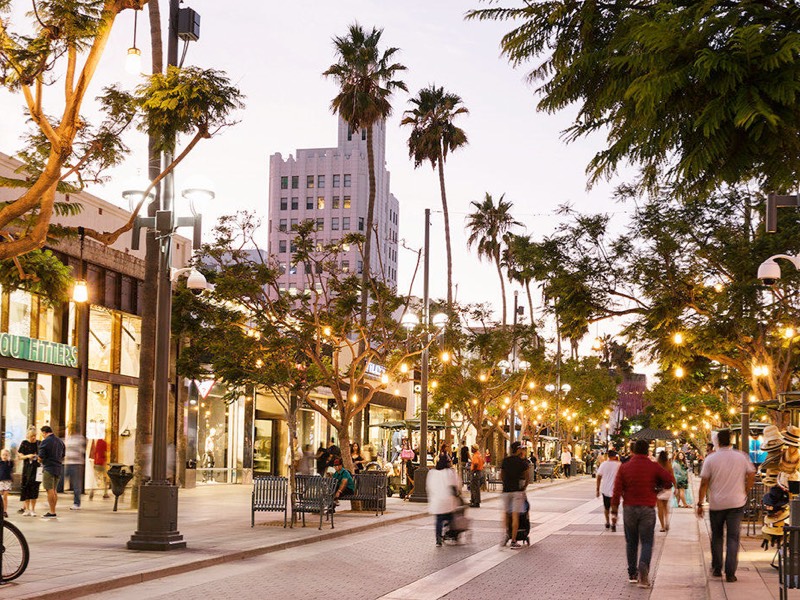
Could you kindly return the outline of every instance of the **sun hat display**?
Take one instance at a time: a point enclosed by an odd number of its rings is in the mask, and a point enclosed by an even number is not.
[[[768,425],[764,430],[762,434],[761,451],[767,452],[783,446],[784,440],[777,426],[773,425]]]
[[[780,510],[765,516],[764,520],[764,524],[768,526],[782,526],[789,517],[790,513],[788,506]]]
[[[762,503],[766,511],[773,512],[781,509],[788,505],[789,501],[789,495],[787,491],[779,486],[774,485],[765,493],[762,499]]]
[[[775,536],[783,536],[783,527],[777,527],[764,525],[762,528],[762,533],[766,535]]]
[[[789,425],[783,434],[784,443],[788,446],[791,446],[795,448],[800,448],[800,428],[796,427],[792,425]]]

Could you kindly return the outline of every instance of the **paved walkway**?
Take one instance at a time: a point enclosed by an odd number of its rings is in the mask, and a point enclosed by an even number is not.
[[[337,512],[336,527],[284,529],[274,513],[258,513],[256,528],[249,528],[250,489],[246,486],[213,486],[180,491],[180,529],[189,544],[188,550],[163,553],[133,552],[124,547],[135,527],[136,513],[130,510],[111,513],[111,501],[86,501],[80,512],[61,511],[57,523],[11,515],[31,543],[32,561],[21,580],[0,588],[0,598],[75,598],[118,599],[222,597],[263,598],[265,589],[259,582],[269,581],[270,597],[307,598],[329,596],[331,582],[346,573],[340,595],[353,599],[425,600],[444,597],[458,599],[515,595],[521,589],[536,590],[537,600],[589,597],[596,599],[756,600],[777,598],[777,573],[768,566],[773,554],[759,549],[760,538],[744,538],[737,584],[708,581],[709,549],[705,526],[690,509],[674,510],[669,534],[656,532],[652,593],[626,583],[623,528],[613,534],[603,528],[602,503],[594,497],[594,479],[583,477],[576,480],[538,483],[531,491],[532,548],[516,551],[498,548],[502,514],[497,494],[486,494],[481,509],[468,511],[473,521],[472,544],[436,549],[426,506],[389,499],[387,515],[377,518],[371,513]]]

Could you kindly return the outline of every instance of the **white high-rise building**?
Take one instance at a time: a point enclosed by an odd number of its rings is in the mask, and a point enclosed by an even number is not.
[[[367,234],[366,227],[369,192],[369,174],[367,156],[366,130],[354,133],[343,120],[339,119],[337,146],[332,148],[299,149],[285,160],[280,153],[273,154],[270,159],[269,202],[269,252],[279,261],[283,273],[281,286],[287,290],[303,291],[308,283],[303,264],[292,264],[294,226],[311,219],[316,223],[318,244],[334,243],[353,231]],[[385,163],[385,122],[379,122],[373,127],[376,188],[374,223],[378,233],[373,239],[370,270],[374,274],[381,274],[388,285],[396,289],[397,279],[399,202],[390,191],[390,175]],[[339,255],[339,268],[360,274],[364,266],[357,248],[353,247]]]

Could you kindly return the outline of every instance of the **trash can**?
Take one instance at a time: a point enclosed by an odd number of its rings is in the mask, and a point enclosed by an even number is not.
[[[187,460],[184,475],[183,487],[186,489],[192,489],[196,487],[196,467],[197,465],[196,460]]]
[[[117,510],[119,496],[123,494],[127,485],[133,477],[133,465],[111,464],[108,470],[108,476],[110,481],[112,493],[115,497],[113,511],[116,512]]]

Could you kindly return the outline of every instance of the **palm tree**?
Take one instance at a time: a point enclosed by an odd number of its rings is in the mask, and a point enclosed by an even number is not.
[[[417,97],[409,100],[414,105],[413,109],[405,111],[405,117],[400,124],[413,126],[408,141],[409,155],[413,157],[416,168],[426,161],[430,161],[432,168],[438,168],[441,198],[443,210],[446,246],[447,272],[447,303],[449,308],[452,304],[452,257],[450,231],[444,173],[444,166],[448,153],[466,145],[468,141],[465,132],[453,123],[456,116],[470,112],[462,105],[462,100],[458,95],[445,92],[443,88],[432,85],[420,90]]]
[[[502,270],[502,248],[505,235],[515,226],[523,225],[514,219],[510,213],[513,204],[504,200],[504,193],[499,199],[496,206],[491,195],[487,192],[482,202],[470,202],[476,210],[467,216],[467,226],[469,233],[467,243],[468,249],[476,244],[479,259],[487,258],[495,263],[500,281],[502,297],[502,324],[505,328],[507,321],[507,306],[505,290],[505,283]]]
[[[534,311],[531,284],[535,275],[534,269],[536,258],[537,246],[528,235],[519,235],[511,233],[505,239],[505,248],[502,254],[502,262],[506,270],[509,280],[517,282],[525,287],[528,303],[531,326],[533,325]]]
[[[341,87],[331,103],[332,112],[337,113],[355,133],[366,128],[369,183],[368,207],[366,225],[366,239],[364,244],[361,298],[361,323],[366,323],[368,290],[370,272],[372,239],[374,227],[374,209],[376,190],[373,138],[373,126],[391,115],[392,107],[389,99],[395,89],[407,90],[405,83],[395,79],[398,72],[407,69],[401,64],[391,62],[399,48],[389,48],[382,53],[378,47],[383,30],[374,28],[368,33],[357,22],[349,26],[348,35],[333,37],[337,62],[324,71],[323,76],[334,78]]]

